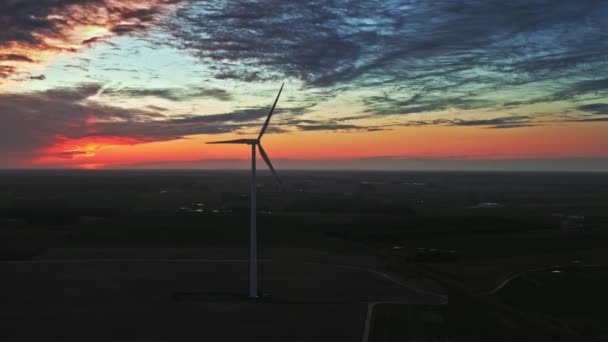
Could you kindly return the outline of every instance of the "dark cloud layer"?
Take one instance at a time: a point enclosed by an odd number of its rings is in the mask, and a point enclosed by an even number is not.
[[[62,141],[90,138],[119,138],[125,143],[132,144],[179,139],[189,135],[226,133],[259,124],[258,120],[266,115],[268,108],[243,108],[230,113],[203,116],[189,115],[170,117],[153,110],[129,110],[98,104],[87,99],[101,92],[101,84],[83,84],[73,88],[59,88],[37,93],[13,94],[0,94],[0,155],[4,156],[1,166],[12,165],[16,162],[31,159],[48,154],[48,148]],[[79,151],[54,151],[54,156],[64,158],[74,157]]]
[[[367,88],[390,87],[390,92],[416,94],[409,99],[397,99],[384,96],[366,99],[370,112],[380,114],[404,114],[455,108],[467,110],[502,105],[497,101],[487,100],[487,94],[513,87],[529,94],[538,87],[541,91],[536,102],[559,101],[585,95],[606,88],[605,80],[595,78],[608,70],[608,41],[605,34],[608,30],[608,2],[602,0],[570,1],[561,0],[413,1],[375,0],[359,1],[337,0],[328,1],[236,0],[192,2],[181,8],[167,26],[178,39],[173,43],[208,62],[218,79],[236,79],[244,81],[272,80],[289,77],[298,78],[311,87]],[[541,82],[555,81],[550,89],[540,87]]]
[[[17,54],[0,54],[0,61],[13,61],[28,62],[32,62],[34,61],[26,56],[25,56]]]
[[[591,104],[583,105],[576,108],[579,109],[579,110],[592,113],[598,115],[608,115],[608,103],[593,103],[595,104]]]
[[[535,122],[531,116],[505,116],[501,117],[488,119],[445,119],[423,120],[412,120],[402,125],[407,126],[424,126],[431,125],[454,126],[477,126],[496,129],[504,129],[526,127],[534,126],[542,122]]]
[[[491,119],[473,120],[454,120],[451,124],[458,126],[494,126],[499,127],[502,125],[510,125],[507,127],[512,127],[512,125],[521,125],[526,122],[531,118],[527,116],[511,116],[509,117],[504,117]]]
[[[104,94],[116,95],[128,97],[137,97],[150,96],[162,98],[174,101],[183,101],[201,98],[213,98],[218,100],[227,101],[232,99],[231,93],[223,89],[213,88],[194,87],[185,89],[183,88],[127,88],[117,89],[109,88],[104,90]]]

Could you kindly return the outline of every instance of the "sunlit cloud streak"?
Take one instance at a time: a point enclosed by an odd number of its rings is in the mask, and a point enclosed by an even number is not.
[[[9,0],[0,2],[0,86],[14,81],[34,79],[43,79],[38,75],[34,75],[32,71],[38,69],[57,54],[79,51],[95,43],[114,36],[141,32],[153,26],[162,14],[166,13],[177,0],[141,0],[129,1],[107,0]]]

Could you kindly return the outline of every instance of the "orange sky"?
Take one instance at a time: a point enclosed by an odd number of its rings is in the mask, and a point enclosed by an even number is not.
[[[525,127],[517,129],[481,129],[477,127],[403,127],[389,131],[345,133],[319,132],[299,132],[287,134],[267,134],[262,144],[273,159],[343,159],[390,156],[395,157],[472,159],[496,159],[594,157],[608,157],[608,123],[596,122],[592,123],[573,123],[566,125],[555,124],[544,126]],[[243,145],[205,145],[207,141],[230,139],[236,136],[226,135],[201,135],[179,140],[130,145],[128,140],[116,138],[102,139],[87,138],[82,141],[54,147],[57,151],[79,151],[72,159],[47,157],[32,161],[31,165],[61,165],[86,168],[108,168],[148,162],[179,162],[212,159],[249,159],[249,149]]]

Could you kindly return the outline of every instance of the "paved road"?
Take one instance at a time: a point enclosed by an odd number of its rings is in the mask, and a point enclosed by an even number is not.
[[[2,327],[0,334],[7,341],[249,341],[361,341],[369,302],[402,302],[416,304],[433,304],[443,302],[442,298],[420,291],[381,272],[351,266],[325,265],[315,263],[267,261],[261,263],[261,290],[272,295],[267,300],[252,302],[238,296],[247,292],[247,264],[245,260],[104,259],[100,260],[52,260],[0,262],[0,320]]]

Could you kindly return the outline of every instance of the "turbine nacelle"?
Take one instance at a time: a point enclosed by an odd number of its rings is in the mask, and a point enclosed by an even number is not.
[[[272,106],[257,139],[240,139],[220,141],[207,142],[207,144],[242,144],[251,145],[255,154],[256,145],[259,150],[260,154],[267,165],[275,177],[278,183],[282,185],[282,183],[275,170],[268,156],[263,148],[261,144],[261,140],[268,127],[270,120],[282,91],[284,85],[283,83]]]

